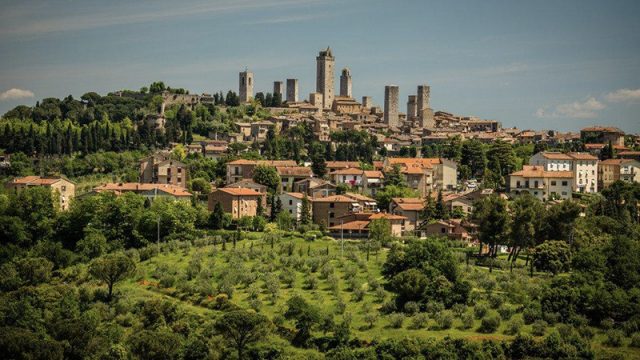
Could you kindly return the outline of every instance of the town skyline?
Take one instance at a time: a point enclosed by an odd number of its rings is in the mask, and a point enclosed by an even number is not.
[[[10,18],[4,19],[0,39],[0,93],[0,112],[4,113],[19,104],[31,105],[46,97],[64,97],[70,94],[77,98],[89,91],[105,93],[122,89],[137,89],[153,81],[164,81],[167,85],[185,88],[195,93],[237,90],[237,73],[246,67],[255,73],[255,92],[272,92],[273,81],[298,78],[302,98],[315,91],[314,58],[318,50],[331,46],[336,58],[335,84],[342,68],[349,68],[352,74],[354,99],[372,95],[374,104],[383,107],[385,85],[399,85],[401,109],[408,95],[415,93],[414,85],[426,83],[432,87],[432,109],[500,121],[504,126],[538,130],[551,129],[576,131],[590,125],[616,126],[629,133],[640,132],[638,117],[640,61],[634,31],[621,32],[638,26],[622,13],[632,13],[638,5],[628,2],[611,8],[590,1],[573,13],[565,4],[552,17],[544,6],[510,6],[511,18],[496,26],[484,26],[474,34],[472,25],[479,25],[470,13],[474,7],[433,5],[431,13],[425,12],[426,21],[417,28],[397,26],[379,30],[373,25],[386,9],[394,17],[401,10],[425,11],[425,5],[406,1],[391,11],[386,4],[364,9],[358,1],[340,6],[332,1],[285,2],[279,1],[261,3],[246,1],[237,5],[223,3],[207,6],[193,1],[171,15],[165,2],[151,12],[135,6],[126,8],[134,15],[128,17],[119,10],[106,11],[97,4],[80,6],[64,16],[59,8],[44,14],[50,20],[40,23],[28,21],[11,29],[26,9],[37,13],[53,7],[30,2],[8,6]],[[179,38],[196,34],[221,37],[215,46],[198,42],[181,43]],[[542,30],[525,19],[525,10],[549,16]],[[463,25],[447,31],[437,30],[441,22],[454,18],[457,13]],[[329,29],[323,37],[323,27],[344,23],[345,18],[351,18],[340,35]],[[64,52],[74,40],[87,44],[87,51]],[[242,42],[258,34],[272,40],[262,45],[259,41],[243,47]],[[77,19],[83,14],[96,21],[75,22],[72,27],[59,19]],[[232,35],[217,31],[232,23],[238,31]],[[368,22],[353,16],[359,12],[372,16]],[[407,24],[416,25],[415,15],[407,14]],[[134,31],[133,35],[122,39],[123,31]],[[613,19],[618,22],[608,27],[600,26]],[[119,56],[119,49],[124,49],[127,56]],[[562,46],[571,40],[571,49]],[[496,8],[497,3],[490,3],[487,8]],[[573,25],[562,26],[560,19]],[[590,40],[576,41],[581,36]]]

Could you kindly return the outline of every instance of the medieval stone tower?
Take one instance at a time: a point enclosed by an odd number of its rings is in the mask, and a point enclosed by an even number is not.
[[[253,97],[253,85],[254,87],[253,73],[246,70],[239,73],[239,103],[247,103],[251,101]]]
[[[289,103],[298,102],[299,97],[298,96],[298,79],[287,79],[286,84],[286,101]]]
[[[425,128],[430,128],[435,127],[435,124],[433,111],[430,107],[430,87],[426,85],[419,85],[417,89],[417,114],[420,126],[420,127]]]
[[[406,117],[407,115],[407,120],[412,120],[416,118],[417,116],[417,108],[416,95],[409,95],[408,97],[407,108],[407,112]]]
[[[340,96],[343,97],[347,97],[351,98],[352,96],[352,80],[351,76],[350,71],[348,68],[344,68],[342,71],[340,79]]]
[[[278,94],[282,96],[283,94],[284,87],[284,83],[281,81],[274,81],[273,88],[273,93],[274,95]]]
[[[384,121],[388,126],[393,127],[399,127],[399,87],[395,85],[385,85],[384,108]]]
[[[316,57],[317,63],[316,86],[316,92],[322,94],[323,102],[323,109],[331,108],[334,100],[334,69],[335,59],[332,54],[330,47],[327,47],[327,49],[318,53],[320,54]]]

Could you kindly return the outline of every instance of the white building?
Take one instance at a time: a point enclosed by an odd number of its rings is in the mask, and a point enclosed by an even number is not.
[[[545,171],[542,166],[537,166],[525,165],[522,170],[512,173],[509,178],[509,189],[511,193],[516,195],[524,192],[528,192],[535,197],[542,201],[553,199],[563,199],[561,200],[571,199],[572,193],[572,186],[573,172],[569,171]]]
[[[302,212],[302,202],[305,194],[293,192],[285,192],[279,195],[282,205],[282,211],[288,212],[296,221],[300,221],[301,216]],[[309,204],[309,208],[311,212],[311,204]]]
[[[571,186],[572,184],[572,191],[588,193],[594,193],[598,191],[598,158],[590,154],[582,153],[539,152],[530,158],[529,165],[542,167],[544,171],[554,172],[555,171],[570,171],[572,174]]]

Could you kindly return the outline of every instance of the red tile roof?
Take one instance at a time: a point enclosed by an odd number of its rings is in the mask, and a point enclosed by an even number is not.
[[[155,190],[161,191],[178,197],[185,197],[193,195],[182,187],[170,184],[160,184],[138,183],[108,183],[95,187],[94,191],[100,192],[104,191],[121,192],[143,192]]]
[[[543,167],[537,166],[524,165],[522,170],[515,172],[510,175],[515,176],[520,176],[526,178],[573,178],[573,173],[570,171],[545,171]]]
[[[262,196],[263,194],[258,192],[253,189],[247,188],[220,188],[216,191],[222,191],[228,194],[235,196]]]

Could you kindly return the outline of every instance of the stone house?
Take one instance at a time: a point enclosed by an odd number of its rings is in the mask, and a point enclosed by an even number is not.
[[[312,177],[313,175],[312,169],[310,167],[298,166],[276,166],[276,169],[281,179],[282,185],[282,189],[287,190],[292,190],[294,183],[301,180]]]
[[[353,213],[342,216],[336,219],[336,224],[328,228],[328,230],[333,237],[344,237],[351,238],[368,237],[369,233],[369,227],[372,221],[379,219],[385,219],[389,221],[390,228],[392,236],[398,237],[402,236],[403,232],[404,223],[406,219],[404,216],[384,213],[374,213],[360,212],[358,213]]]
[[[249,188],[220,188],[211,192],[208,197],[208,207],[209,211],[213,211],[217,203],[221,204],[224,211],[231,214],[233,219],[237,219],[246,216],[257,216],[258,202],[262,202],[264,210],[266,203],[266,195]]]
[[[297,165],[295,161],[291,160],[253,160],[239,159],[228,163],[227,164],[226,184],[229,184],[237,182],[243,179],[252,179],[254,170],[257,165],[261,165],[277,167],[296,167]]]
[[[420,224],[421,214],[424,209],[425,200],[420,198],[393,198],[389,205],[389,213],[405,217],[404,225],[402,231],[403,234],[413,234],[418,225]]]
[[[610,159],[599,162],[598,175],[599,188],[603,189],[610,186],[614,182],[619,180],[627,182],[640,182],[640,162],[633,159]]]
[[[179,186],[185,189],[189,178],[189,174],[188,167],[182,162],[171,158],[169,154],[157,154],[144,158],[139,163],[139,180],[141,183],[162,184],[169,184]]]
[[[310,198],[325,197],[337,194],[336,193],[336,185],[333,184],[325,180],[318,178],[307,178],[300,180],[296,181],[293,185],[293,192],[307,193]]]
[[[300,221],[302,213],[302,205],[304,197],[304,193],[292,192],[285,192],[279,195],[282,205],[282,211],[288,212],[296,221]],[[311,199],[307,198],[309,201],[310,213],[312,208]]]
[[[25,176],[27,177],[15,178],[4,185],[9,192],[17,193],[27,188],[34,187],[44,187],[48,188],[58,196],[58,204],[61,210],[68,210],[71,201],[75,196],[75,183],[64,177],[51,177],[29,176]]]
[[[522,170],[512,173],[509,177],[509,192],[514,195],[524,192],[528,192],[535,197],[542,201],[554,199],[571,199],[572,195],[572,186],[573,172],[569,171],[545,171],[542,166],[538,166],[524,165]]]
[[[187,201],[191,201],[192,194],[184,188],[180,186],[169,184],[130,183],[107,183],[96,187],[93,189],[93,193],[107,192],[111,192],[117,195],[120,195],[127,192],[132,192],[140,195],[152,201],[158,198],[171,198],[175,200]]]

